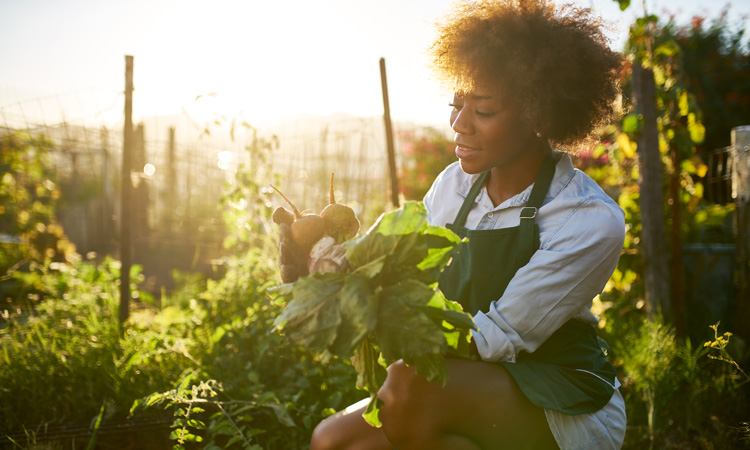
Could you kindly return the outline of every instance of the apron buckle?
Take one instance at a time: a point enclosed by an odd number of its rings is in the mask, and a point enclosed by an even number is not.
[[[535,207],[524,207],[521,212],[520,217],[522,219],[533,219],[536,217],[537,213],[537,208]],[[528,210],[534,210],[530,212]],[[527,215],[527,214],[531,214],[532,215]]]

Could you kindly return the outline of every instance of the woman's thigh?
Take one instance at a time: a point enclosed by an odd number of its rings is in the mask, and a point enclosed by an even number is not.
[[[478,448],[487,449],[511,448],[516,449],[554,449],[558,448],[550,431],[543,409],[532,404],[522,393],[513,379],[503,367],[494,364],[462,359],[446,358],[448,381],[445,386],[427,382],[423,377],[417,376],[413,369],[400,362],[389,367],[388,377],[379,395],[385,404],[381,415],[386,435],[397,441],[408,434],[414,442],[436,435],[448,438],[459,436],[472,441]],[[413,436],[421,432],[431,436]]]
[[[401,362],[391,365],[388,370],[388,377],[379,394],[384,403],[381,413],[383,428],[373,428],[361,417],[367,405],[366,401],[354,405],[322,421],[314,430],[310,450],[391,450],[397,442],[400,449],[426,448],[420,444],[431,443],[431,448],[459,448],[454,444],[444,446],[436,444],[465,441],[465,448],[498,449],[557,449],[543,410],[529,402],[508,373],[500,365],[466,360],[449,358],[445,360],[449,380],[445,386],[427,381]]]

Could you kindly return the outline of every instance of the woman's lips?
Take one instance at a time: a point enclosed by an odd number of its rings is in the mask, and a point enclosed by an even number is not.
[[[455,152],[456,156],[460,159],[469,159],[477,155],[482,149],[478,149],[461,145],[456,145]]]

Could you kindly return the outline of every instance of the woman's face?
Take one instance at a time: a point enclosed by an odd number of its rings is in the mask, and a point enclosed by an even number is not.
[[[450,118],[451,126],[455,133],[454,139],[456,144],[455,151],[463,171],[470,174],[481,173],[494,167],[504,165],[512,161],[531,147],[531,130],[521,122],[518,105],[510,101],[504,101],[480,84],[477,84],[473,92],[465,95],[454,95],[453,108]]]

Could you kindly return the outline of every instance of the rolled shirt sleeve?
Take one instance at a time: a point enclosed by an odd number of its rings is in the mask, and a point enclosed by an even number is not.
[[[513,361],[520,351],[533,352],[553,333],[572,317],[597,323],[589,311],[593,298],[600,293],[616,267],[623,245],[625,233],[624,216],[621,210],[595,197],[587,201],[573,211],[569,216],[534,254],[528,263],[520,268],[508,285],[502,297],[491,304],[489,311],[476,313],[474,320],[479,330],[473,333],[479,354],[486,361]]]

